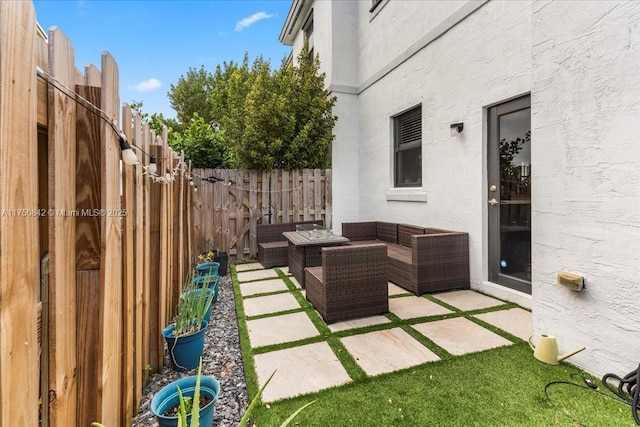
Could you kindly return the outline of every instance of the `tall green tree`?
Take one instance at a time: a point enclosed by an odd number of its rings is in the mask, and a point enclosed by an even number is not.
[[[227,144],[234,155],[236,163],[239,167],[263,170],[280,168],[288,170],[302,168],[327,168],[330,164],[329,146],[334,137],[333,128],[337,119],[331,112],[336,100],[324,87],[324,74],[319,73],[319,57],[310,59],[306,43],[298,56],[296,64],[283,62],[280,69],[272,73],[268,62],[263,61],[255,63],[250,73],[251,77],[245,80],[247,92],[243,102],[241,115],[232,113],[221,122],[221,128],[227,131],[231,125],[234,133],[228,133]]]
[[[214,89],[214,75],[201,66],[201,69],[190,68],[185,75],[181,76],[175,85],[170,85],[170,89],[168,95],[172,108],[176,111],[176,118],[179,124],[185,126],[189,125],[194,113],[196,113],[207,122],[212,123],[213,119],[212,103],[210,101],[211,94]]]

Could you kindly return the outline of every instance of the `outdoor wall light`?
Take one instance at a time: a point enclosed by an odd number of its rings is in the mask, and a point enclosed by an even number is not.
[[[150,174],[156,174],[157,170],[157,162],[156,157],[152,155],[151,157],[150,155],[149,165],[148,163],[147,169]]]
[[[453,137],[457,136],[463,131],[464,125],[463,123],[454,123],[450,125],[450,130],[452,138]]]
[[[121,153],[122,159],[126,164],[131,165],[135,165],[140,163],[137,157],[132,148],[125,138],[121,136],[119,142]]]

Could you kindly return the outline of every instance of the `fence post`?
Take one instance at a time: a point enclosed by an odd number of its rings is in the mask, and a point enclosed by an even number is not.
[[[0,359],[0,427],[38,425],[38,376],[37,295],[39,263],[38,258],[38,216],[2,216],[0,223],[0,344],[2,355]],[[36,37],[35,12],[31,2],[4,2],[0,3],[0,71],[0,153],[0,209],[15,213],[17,209],[38,209],[37,172],[37,135],[36,130],[37,110],[35,60],[34,50]]]

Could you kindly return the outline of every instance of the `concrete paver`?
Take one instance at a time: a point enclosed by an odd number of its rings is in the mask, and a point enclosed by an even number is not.
[[[276,372],[272,380],[263,392],[263,401],[270,402],[281,399],[318,391],[324,389],[348,383],[351,379],[342,365],[326,342],[321,342],[255,355],[254,360],[259,386],[261,387],[275,370]]]
[[[282,279],[271,279],[267,280],[245,283],[241,284],[240,287],[241,294],[244,296],[248,296],[262,293],[266,293],[289,290]]]
[[[488,349],[512,344],[512,342],[467,319],[462,317],[448,319],[411,325],[417,330],[436,344],[450,353],[454,355],[459,355],[486,350]]]
[[[309,318],[307,314],[303,312],[295,313],[264,318],[247,321],[247,326],[252,347],[257,347],[288,342],[295,341],[319,335],[318,331]]]
[[[513,335],[525,340],[527,340],[533,333],[532,317],[530,312],[521,308],[513,308],[508,310],[503,310],[476,315],[476,317]]]
[[[424,298],[411,295],[412,296],[393,298],[389,299],[389,310],[400,318],[403,319],[407,319],[419,317],[439,315],[451,313],[451,310]]]
[[[262,296],[252,298],[248,298],[244,300],[245,313],[248,317],[296,309],[300,309],[302,307],[290,292],[272,295]]]
[[[468,311],[492,307],[504,304],[504,302],[488,296],[469,290],[459,290],[455,291],[452,291],[433,294],[434,297],[442,301],[463,311]]]
[[[247,271],[249,270],[264,269],[264,268],[261,263],[257,262],[252,263],[236,264],[236,271],[239,272]]]
[[[388,294],[389,296],[394,295],[398,295],[403,294],[410,293],[409,291],[391,282],[388,282]]]
[[[277,272],[271,268],[267,270],[257,270],[241,272],[240,271],[237,275],[239,282],[244,282],[263,279],[277,278],[278,276]]]
[[[387,330],[377,331],[345,337],[341,339],[346,348],[360,366],[368,375],[372,376],[407,368],[427,362],[439,360],[438,356],[432,352],[399,327]]]
[[[355,319],[333,323],[328,325],[329,329],[333,332],[354,329],[391,322],[388,318],[382,315],[376,315],[372,316],[363,318]]]

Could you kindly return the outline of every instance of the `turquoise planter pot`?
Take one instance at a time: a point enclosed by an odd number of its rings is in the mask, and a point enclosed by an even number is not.
[[[220,266],[220,262],[204,262],[206,263],[201,263],[196,265],[196,270],[199,276],[203,276],[207,275],[214,276],[218,275],[218,270]]]
[[[179,397],[177,391],[178,386],[184,396],[193,396],[196,382],[197,376],[188,376],[172,382],[161,389],[156,393],[151,402],[151,409],[159,423],[159,427],[176,427],[178,422],[178,417],[169,417],[162,415],[168,410],[179,402]],[[214,377],[201,375],[200,394],[212,399],[208,404],[200,409],[200,427],[212,427],[215,413],[215,404],[220,391],[220,387],[219,383]],[[187,424],[189,426],[191,419],[190,413],[187,417]]]
[[[193,278],[193,283],[197,285],[199,288],[203,287],[205,283],[209,283],[209,289],[213,289],[214,295],[212,302],[213,303],[217,302],[219,293],[219,276],[215,275],[205,275],[201,276]]]
[[[178,337],[173,337],[175,325],[171,324],[161,332],[166,341],[172,367],[177,371],[185,371],[198,367],[200,358],[203,352],[205,331],[208,325],[208,321],[203,321],[200,330],[192,334]]]

